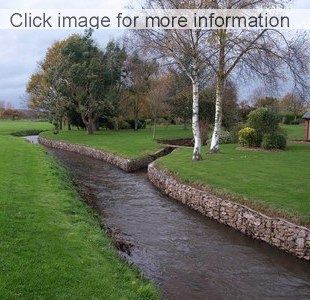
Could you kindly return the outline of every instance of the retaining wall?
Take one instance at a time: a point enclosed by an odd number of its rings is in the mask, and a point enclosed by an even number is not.
[[[158,151],[152,155],[148,155],[144,157],[132,160],[123,158],[119,156],[89,147],[81,145],[69,143],[62,141],[49,139],[39,136],[39,143],[49,147],[68,151],[73,152],[90,157],[110,163],[127,172],[133,172],[147,167],[149,163],[160,157],[168,154],[172,152],[174,148],[172,147],[167,147]]]
[[[272,218],[251,209],[243,205],[219,198],[205,191],[200,190],[187,185],[183,184],[157,167],[153,163],[148,166],[148,176],[151,182],[162,192],[172,198],[179,201],[206,216],[216,220],[224,224],[232,227],[253,238],[264,241],[272,245],[306,260],[310,260],[310,230],[304,227],[296,225],[279,218]]]

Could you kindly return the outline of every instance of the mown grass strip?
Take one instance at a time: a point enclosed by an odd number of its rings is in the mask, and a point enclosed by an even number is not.
[[[26,120],[18,120],[14,121],[6,120],[1,120],[0,123],[0,135],[6,135],[14,133],[22,132],[41,131],[52,130],[53,128],[52,124],[51,124],[47,122],[38,121]]]
[[[71,131],[63,131],[58,134],[54,134],[51,132],[44,132],[40,135],[47,138],[66,141],[72,143],[84,145],[115,154],[128,159],[133,159],[145,156],[154,153],[160,149],[164,148],[164,146],[160,144],[155,140],[152,139],[152,132],[151,127],[134,132],[133,130],[122,130],[118,131],[106,130],[98,131],[92,135],[88,135],[83,131],[79,131],[75,130]],[[157,132],[156,139],[182,138],[193,137],[190,129],[185,130],[180,126],[159,126]]]
[[[174,176],[187,183],[192,184],[204,185],[218,194],[225,195],[243,203],[249,204],[266,212],[270,209],[270,213],[274,212],[298,223],[305,225],[310,225],[310,188],[309,184],[310,172],[310,145],[289,143],[287,151],[271,152],[242,151],[236,149],[237,145],[221,145],[221,154],[213,155],[205,155],[202,161],[193,163],[190,159],[191,149],[181,149],[176,151],[171,154],[156,161],[156,164],[172,173]]]
[[[81,200],[73,188],[70,179],[63,169],[56,165],[54,161],[48,157],[41,147],[32,145],[18,138],[7,136],[0,136],[0,282],[0,299],[158,299],[158,292],[154,286],[148,283],[126,264],[120,260],[109,240],[101,229],[92,212]]]

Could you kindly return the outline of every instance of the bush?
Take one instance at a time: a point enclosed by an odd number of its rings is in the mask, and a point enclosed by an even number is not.
[[[228,131],[222,130],[220,136],[220,144],[232,144],[234,142],[233,135],[233,134]]]
[[[290,114],[285,114],[287,115],[283,115],[282,118],[282,123],[285,124],[291,124],[291,122],[293,122],[295,118],[294,117],[294,116]]]
[[[143,120],[138,120],[138,129],[144,129],[146,126],[146,122]],[[135,127],[135,120],[131,119],[130,120],[126,120],[126,122],[130,125],[130,129],[134,129]]]
[[[122,130],[123,129],[130,129],[130,127],[131,127],[129,123],[123,120],[119,120],[118,123],[118,129]]]
[[[260,141],[258,138],[256,130],[252,128],[248,127],[244,128],[239,131],[239,143],[243,146],[251,147],[255,147],[260,146]]]
[[[280,117],[278,114],[273,111],[269,110],[265,108],[260,108],[251,112],[248,116],[247,126],[256,130],[256,132],[261,142],[264,134],[268,133],[272,133],[277,131],[279,127]]]
[[[237,123],[239,124],[236,124],[230,132],[232,140],[233,141],[231,142],[235,144],[239,142],[239,131],[244,128],[244,124],[241,123]]]
[[[285,114],[287,115],[282,115],[282,122],[283,124],[296,125],[300,125],[298,124],[302,123],[302,115],[296,116],[295,116],[291,114]]]
[[[284,150],[286,147],[287,142],[286,137],[283,133],[279,132],[276,132],[272,133],[268,133],[264,134],[261,146],[265,149],[280,149]]]
[[[290,122],[292,123],[289,124],[294,125],[298,125],[302,123],[302,119],[300,118],[297,119]]]

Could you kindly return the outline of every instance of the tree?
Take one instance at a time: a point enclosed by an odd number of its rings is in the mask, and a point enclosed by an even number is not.
[[[67,105],[65,99],[59,90],[58,81],[58,77],[53,75],[54,74],[53,70],[60,62],[62,58],[61,51],[62,48],[66,42],[66,40],[61,40],[54,43],[48,49],[44,59],[38,65],[38,69],[31,77],[27,85],[26,89],[28,96],[28,108],[40,111],[48,111],[50,120],[57,126],[62,123],[62,119],[66,111]]]
[[[124,49],[121,49],[118,44],[112,41],[107,45],[105,53],[98,47],[92,37],[92,31],[90,30],[81,35],[72,35],[61,50],[62,58],[61,62],[55,66],[54,70],[59,82],[62,95],[70,101],[70,105],[74,106],[79,113],[80,113],[88,134],[93,134],[96,128],[96,123],[98,119],[104,112],[107,107],[110,109],[114,86],[120,81],[122,65],[125,58]]]
[[[281,99],[279,105],[282,112],[286,114],[290,114],[294,116],[294,121],[296,121],[298,116],[302,114],[304,112],[306,108],[305,101],[295,93],[291,92],[289,92]]]
[[[248,114],[255,109],[255,108],[250,105],[247,101],[241,101],[239,104],[239,114],[242,122],[246,122]]]
[[[167,115],[169,112],[169,108],[167,103],[166,103],[171,83],[171,78],[170,74],[164,74],[160,75],[158,74],[155,78],[151,79],[150,85],[147,97],[147,101],[152,115],[153,123],[153,139],[155,139],[156,131],[157,119],[159,115]]]
[[[181,118],[183,123],[184,129],[186,129],[187,122],[191,119],[192,115],[192,93],[190,88],[191,86],[191,81],[188,77],[184,72],[178,72],[171,69],[171,76],[172,76],[170,89],[169,92],[169,99],[168,99],[171,110],[172,115],[175,117]]]
[[[208,43],[205,44],[207,54],[205,58],[208,64],[212,69],[216,77],[217,84],[216,93],[216,108],[214,129],[210,149],[211,154],[219,151],[219,144],[220,134],[223,116],[222,112],[225,84],[230,75],[238,69],[244,74],[251,75],[255,74],[266,81],[275,82],[286,77],[285,74],[290,73],[296,85],[303,89],[306,87],[305,80],[308,69],[308,46],[305,34],[297,34],[292,37],[273,29],[271,30],[240,30],[218,29],[209,32],[209,36]],[[264,0],[252,1],[242,0],[238,1],[222,0],[214,0],[208,8],[221,9],[237,9],[276,8],[283,7],[282,3],[276,0]]]
[[[239,115],[237,101],[237,93],[235,85],[231,81],[227,81],[224,91],[223,102],[222,106],[223,112],[223,120],[222,124],[225,129],[229,130],[237,123],[239,119]],[[201,95],[200,112],[201,110],[200,119],[202,120],[206,120],[208,124],[212,124],[215,117],[216,90],[216,86],[214,83],[202,89]]]
[[[102,84],[103,68],[103,54],[95,44],[91,36],[91,32],[87,32],[83,36],[79,35],[74,35],[68,38],[68,39],[61,51],[62,55],[62,60],[55,68],[55,77],[57,77],[60,83],[63,96],[67,97],[71,104],[76,107],[80,114],[85,125],[88,134],[92,134],[96,128],[96,118],[101,109],[102,102],[100,100],[100,85]]]
[[[264,96],[266,97],[258,97],[256,98],[254,103],[254,107],[259,108],[267,108],[271,110],[278,111],[279,107],[279,101],[277,98],[268,96]]]
[[[206,31],[196,29],[182,30],[143,30],[135,31],[136,35],[144,42],[144,48],[149,49],[163,60],[164,59],[169,63],[174,64],[188,76],[192,84],[192,128],[194,139],[194,146],[192,158],[193,161],[197,161],[201,160],[201,137],[199,123],[199,86],[202,74],[205,70],[206,62],[202,54],[204,51],[206,41]],[[211,1],[208,1],[201,0],[199,4],[194,1],[160,0],[145,0],[145,8],[156,9],[180,9],[203,8]]]
[[[8,108],[1,110],[0,108],[0,118],[3,119],[12,119],[10,120],[14,121],[18,119],[21,119],[25,117],[24,113],[16,109]]]
[[[123,107],[133,115],[134,121],[134,130],[137,131],[139,118],[141,111],[147,107],[147,97],[151,82],[151,76],[155,73],[157,69],[157,63],[153,60],[149,60],[143,59],[136,51],[127,57],[125,64],[125,95],[123,102]]]

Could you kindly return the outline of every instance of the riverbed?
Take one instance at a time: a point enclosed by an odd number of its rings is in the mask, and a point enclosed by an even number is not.
[[[148,180],[145,172],[130,174],[126,173],[107,163],[72,153],[58,150],[50,149],[49,153],[57,158],[72,175],[81,187],[93,195],[98,210],[108,227],[113,228],[121,234],[122,238],[134,245],[130,254],[123,253],[127,260],[135,265],[149,278],[159,286],[166,299],[310,299],[310,264],[274,248],[262,242],[253,240],[232,229],[200,215],[181,204],[162,195]]]

